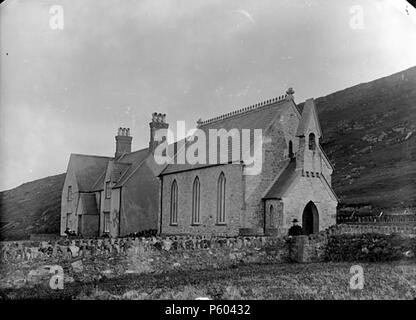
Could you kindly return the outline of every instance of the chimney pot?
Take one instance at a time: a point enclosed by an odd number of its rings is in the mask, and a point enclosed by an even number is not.
[[[117,134],[115,138],[116,142],[116,147],[115,158],[117,158],[124,154],[131,153],[132,138],[130,135],[130,130],[129,128],[125,128],[119,127]]]
[[[165,119],[167,114],[165,114],[154,112],[152,115],[152,120],[149,124],[150,128],[150,132],[149,151],[151,152],[155,151],[154,150],[160,142],[155,140],[155,135],[157,131],[158,130],[162,129],[166,129],[170,126],[166,123]]]

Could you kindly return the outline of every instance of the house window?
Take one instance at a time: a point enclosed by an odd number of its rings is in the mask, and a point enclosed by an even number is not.
[[[170,213],[170,224],[173,225],[177,225],[178,221],[177,223],[178,202],[178,188],[176,180],[174,180],[172,184],[171,191]]]
[[[217,224],[225,224],[226,222],[225,201],[225,194],[226,180],[224,174],[225,173],[221,173],[218,180],[217,189]]]
[[[192,224],[197,225],[195,224],[200,224],[200,184],[199,179],[200,178],[196,177],[193,184],[193,188],[192,207]]]
[[[289,141],[288,148],[289,150],[288,155],[291,160],[294,156],[293,151],[293,145],[292,141]]]
[[[309,150],[315,150],[316,146],[315,134],[314,133],[310,133],[309,136]]]
[[[104,231],[105,233],[109,233],[110,231],[110,213],[108,212],[104,212]]]
[[[67,195],[67,201],[71,201],[72,199],[72,186],[68,186]]]
[[[105,184],[105,198],[110,198],[111,196],[111,182],[109,181],[108,180]]]

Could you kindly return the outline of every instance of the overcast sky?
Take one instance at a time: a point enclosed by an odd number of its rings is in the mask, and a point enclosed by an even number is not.
[[[289,0],[285,1],[267,0],[150,0],[146,1],[104,0],[6,0],[0,7],[0,191],[34,179],[65,172],[70,153],[113,155],[115,150],[114,136],[118,127],[131,127],[134,150],[147,147],[149,138],[148,124],[153,111],[165,113],[173,129],[177,120],[185,120],[190,130],[199,118],[205,119],[281,95],[291,85],[295,90],[295,101],[301,102],[310,97],[318,97],[362,82],[366,82],[416,65],[416,22],[414,9],[404,1],[348,0]],[[53,29],[57,24],[55,12],[49,13],[52,5],[59,5],[63,10],[63,29]]]

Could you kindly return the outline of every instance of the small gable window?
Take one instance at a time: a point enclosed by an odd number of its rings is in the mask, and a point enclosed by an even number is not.
[[[193,184],[193,189],[192,208],[192,224],[197,225],[195,224],[200,224],[200,184],[199,179],[200,178],[196,177]]]
[[[221,173],[218,180],[217,189],[217,223],[220,224],[225,224],[226,222],[225,201],[225,193],[226,181],[224,173]]]
[[[309,150],[315,150],[316,148],[316,142],[315,135],[314,133],[310,133],[309,136]]]
[[[105,196],[107,199],[111,197],[111,185],[110,181],[107,181],[105,184]]]
[[[67,201],[71,201],[72,199],[72,186],[68,186],[67,195]]]
[[[176,180],[174,180],[172,184],[171,191],[170,211],[170,224],[173,225],[177,225],[178,221],[177,223],[178,214],[177,216],[178,210],[178,188]]]

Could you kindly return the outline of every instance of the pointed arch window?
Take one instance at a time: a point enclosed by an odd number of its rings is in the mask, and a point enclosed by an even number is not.
[[[170,224],[172,225],[176,225],[178,224],[177,220],[178,216],[178,188],[176,180],[174,180],[171,187],[171,193],[170,212]]]
[[[310,133],[309,136],[309,150],[315,150],[316,148],[316,142],[315,135],[314,133]]]
[[[275,226],[274,227],[275,214],[273,205],[270,205],[269,211],[270,217],[270,219],[269,224],[270,228],[274,228]]]
[[[110,181],[106,181],[105,184],[105,198],[107,199],[111,198],[111,183]]]
[[[292,159],[294,157],[293,150],[293,145],[292,141],[289,141],[288,148],[289,152],[288,153],[289,158]]]
[[[220,224],[225,224],[226,222],[225,199],[225,195],[226,181],[224,173],[222,172],[219,177],[217,187],[217,223]]]
[[[71,201],[72,199],[72,186],[68,186],[67,195],[67,201]]]
[[[196,225],[200,224],[200,182],[198,177],[196,177],[193,184],[192,203],[192,225]]]

